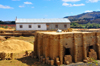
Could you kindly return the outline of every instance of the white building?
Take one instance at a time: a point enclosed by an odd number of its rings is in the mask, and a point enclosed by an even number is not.
[[[15,24],[16,22],[16,30],[50,30],[61,29],[65,29],[70,28],[70,23],[69,19],[65,18],[58,18],[54,19],[16,19]]]

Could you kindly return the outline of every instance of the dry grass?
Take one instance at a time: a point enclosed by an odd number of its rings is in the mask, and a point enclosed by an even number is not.
[[[32,43],[30,44],[34,44],[34,41],[35,37],[34,36],[26,37],[21,36],[19,37],[12,37],[8,39],[15,39],[22,40]]]
[[[5,30],[14,31],[15,29],[16,28],[12,28],[8,29],[10,28],[4,29],[6,28],[0,28],[0,30]]]

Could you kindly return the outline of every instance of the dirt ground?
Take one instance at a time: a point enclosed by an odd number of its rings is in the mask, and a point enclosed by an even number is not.
[[[25,53],[23,51],[22,53],[18,53],[13,57],[17,57],[13,60],[0,60],[0,66],[47,66],[47,64],[44,64],[38,61],[38,59],[31,58],[30,56],[25,56]],[[30,52],[32,51],[27,51]],[[49,64],[48,66],[50,66]]]
[[[44,64],[38,61],[40,60],[32,58],[29,56],[25,56],[25,51],[24,51],[20,53],[17,53],[14,55],[15,59],[13,60],[0,60],[0,66],[51,66],[51,65],[45,64]],[[9,38],[6,40],[11,39],[17,39],[27,41],[34,45],[34,41],[35,37],[34,36],[26,37],[22,37],[24,36],[17,37],[11,36],[11,38]],[[67,65],[62,64],[64,65],[59,65],[62,66],[95,66],[97,65],[93,64],[92,65],[88,63],[84,63],[83,62],[79,63],[74,63]],[[100,61],[98,59],[98,63],[99,63],[97,66],[100,66]],[[27,52],[29,52],[29,53],[33,50]],[[53,65],[53,66],[57,66],[55,65]],[[2,42],[1,40],[0,42]]]

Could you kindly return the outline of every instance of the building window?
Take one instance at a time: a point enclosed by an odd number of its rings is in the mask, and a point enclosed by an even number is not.
[[[41,28],[41,25],[38,25],[38,28]]]
[[[21,26],[20,24],[20,28],[23,28],[22,24]]]
[[[29,28],[32,28],[31,24],[30,26],[29,24]]]
[[[58,25],[55,25],[55,28],[58,28]]]
[[[68,27],[66,26],[68,25],[64,25],[64,28]]]

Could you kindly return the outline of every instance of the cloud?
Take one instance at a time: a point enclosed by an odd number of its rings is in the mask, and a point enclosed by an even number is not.
[[[32,2],[24,2],[24,4],[32,4]]]
[[[21,1],[19,0],[11,0],[14,1]]]
[[[21,8],[26,6],[19,6]]]
[[[61,0],[64,2],[76,2],[81,0]]]
[[[35,7],[30,7],[33,8]]]
[[[84,6],[86,4],[73,4],[73,6]]]
[[[92,2],[92,3],[100,1],[98,0],[89,0],[86,2]]]
[[[81,0],[61,0],[65,3],[61,4],[64,6],[70,6],[68,7],[77,6],[84,6],[86,4],[70,4],[66,2],[77,2]]]
[[[66,6],[72,6],[72,4],[64,3],[61,5]]]
[[[64,3],[61,5],[66,6],[70,6],[68,7],[77,6],[84,6],[86,4],[72,4]]]
[[[91,10],[87,10],[84,12],[94,12]]]
[[[5,9],[14,9],[14,8],[9,6],[5,6],[0,4],[0,8]]]

